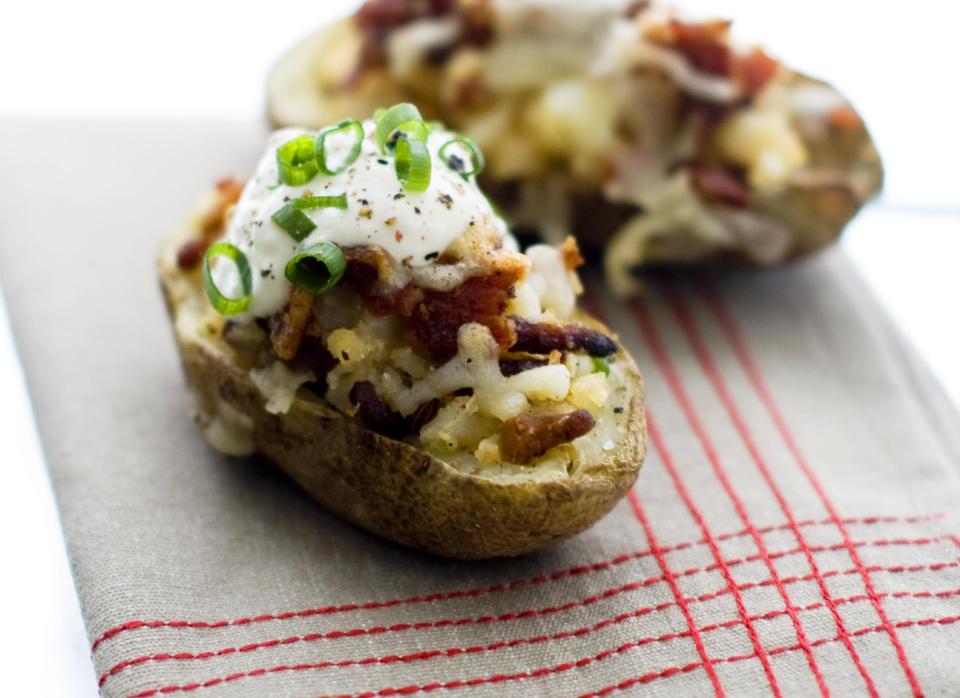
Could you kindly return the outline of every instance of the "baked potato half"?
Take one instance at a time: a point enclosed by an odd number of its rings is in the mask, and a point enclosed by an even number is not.
[[[421,3],[367,0],[354,16],[329,25],[293,48],[274,68],[267,83],[268,115],[276,125],[319,125],[368,106],[380,95],[416,101],[430,118],[439,118],[474,137],[489,157],[483,184],[515,228],[532,229],[554,243],[572,230],[585,247],[604,250],[608,279],[615,290],[626,292],[635,287],[634,271],[644,266],[746,263],[768,267],[813,252],[832,242],[883,183],[882,163],[862,119],[841,94],[828,84],[789,69],[758,48],[736,45],[728,21],[688,21],[670,6],[657,2],[568,3],[557,0],[440,0]]]
[[[187,380],[196,396],[199,425],[214,448],[232,455],[260,454],[281,468],[319,503],[342,518],[392,541],[446,557],[472,559],[522,555],[582,531],[604,516],[635,482],[645,454],[643,384],[636,365],[608,329],[572,305],[579,287],[574,268],[581,260],[572,238],[559,247],[540,245],[521,255],[470,176],[441,147],[456,137],[434,128],[427,139],[434,174],[423,192],[404,187],[389,166],[398,154],[377,149],[375,123],[351,122],[363,129],[362,151],[340,173],[284,185],[282,148],[305,136],[287,132],[276,137],[246,187],[227,179],[203,201],[197,213],[162,245],[158,271]],[[345,263],[338,282],[320,290],[294,273],[304,251],[335,243]],[[292,234],[274,208],[344,196],[334,207],[299,209],[316,225],[306,237]],[[421,265],[399,255],[431,249],[428,236],[442,236]],[[456,235],[445,232],[460,219],[468,222]],[[290,259],[281,274],[271,263]],[[352,126],[333,135],[347,139]]]

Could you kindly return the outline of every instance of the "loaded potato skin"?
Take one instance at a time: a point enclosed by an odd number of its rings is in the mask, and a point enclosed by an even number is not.
[[[482,208],[482,221],[467,214],[461,234],[432,240],[439,248],[419,265],[395,259],[403,247],[393,223],[363,229],[376,239],[357,244],[355,227],[337,239],[338,226],[353,226],[374,203],[364,168],[368,163],[391,171],[396,152],[371,141],[340,175],[318,174],[303,184],[275,186],[285,164],[260,169],[241,191],[235,183],[221,182],[193,218],[164,243],[159,262],[161,283],[187,379],[196,396],[199,424],[214,448],[235,455],[258,454],[275,463],[323,506],[345,519],[389,540],[446,557],[473,559],[522,555],[582,531],[604,516],[635,482],[645,454],[642,379],[633,361],[608,329],[575,308],[579,254],[572,239],[560,247],[539,246],[522,255],[490,209]],[[443,212],[474,201],[475,173],[469,174],[470,148],[441,150],[428,144],[434,178],[450,191],[421,193],[398,180],[388,199],[423,210],[419,197],[430,196]],[[291,235],[270,209],[296,205],[303,198],[313,228],[298,240],[305,223]],[[303,255],[320,245],[336,245],[343,259],[329,250],[303,267]],[[304,136],[289,133],[269,145],[266,163],[291,140]],[[280,278],[271,278],[265,263],[285,260]],[[376,141],[376,122],[362,123],[363,138]],[[336,209],[316,212],[312,207],[321,196]],[[454,134],[440,135],[442,146],[457,139]],[[405,228],[403,238],[428,229]]]

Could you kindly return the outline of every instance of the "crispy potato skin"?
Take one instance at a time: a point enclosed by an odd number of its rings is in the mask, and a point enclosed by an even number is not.
[[[243,368],[232,361],[230,350],[215,334],[208,337],[188,336],[174,329],[186,376],[202,410],[223,401],[253,420],[253,440],[258,453],[275,463],[320,504],[348,521],[392,541],[438,555],[466,560],[523,555],[578,533],[596,523],[624,496],[636,480],[646,449],[642,380],[631,358],[621,350],[618,360],[629,364],[634,382],[629,410],[629,435],[604,463],[598,464],[576,479],[544,482],[502,483],[461,473],[441,460],[409,444],[382,437],[327,405],[322,399],[302,390],[286,415],[271,415],[264,410],[264,399]],[[161,256],[159,277],[174,328],[182,308],[202,294],[197,273],[179,272],[167,251]]]

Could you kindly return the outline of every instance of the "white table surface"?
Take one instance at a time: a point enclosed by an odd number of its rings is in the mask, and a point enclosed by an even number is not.
[[[937,0],[915,0],[908,6],[864,0],[816,0],[788,4],[757,0],[688,0],[685,5],[703,11],[721,12],[737,18],[741,37],[761,39],[790,63],[832,80],[853,97],[872,127],[887,166],[888,180],[883,199],[863,212],[852,225],[842,243],[887,308],[955,401],[960,405],[960,329],[955,321],[960,290],[960,186],[955,175],[960,152],[960,104],[954,71],[960,63],[960,43],[954,39],[960,7]],[[262,112],[262,82],[272,60],[290,43],[327,19],[347,12],[355,1],[286,2],[281,10],[173,0],[160,6],[105,0],[76,3],[36,0],[0,10],[0,115],[72,115],[254,118]],[[4,620],[0,652],[6,663],[5,695],[95,696],[96,684],[43,457],[4,308],[0,302],[0,520],[0,538],[8,562],[0,579],[0,615]]]

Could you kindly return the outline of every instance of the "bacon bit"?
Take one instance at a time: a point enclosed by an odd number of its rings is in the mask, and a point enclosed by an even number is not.
[[[515,317],[513,323],[517,339],[515,344],[509,347],[512,351],[521,351],[536,354],[546,354],[554,350],[570,350],[580,349],[585,350],[590,356],[603,357],[615,353],[619,347],[613,340],[599,331],[579,325],[558,325],[546,323],[535,323]]]
[[[200,237],[188,241],[179,248],[177,255],[177,264],[179,268],[186,270],[194,269],[199,265],[212,242],[225,228],[227,212],[238,200],[245,184],[229,176],[216,182],[217,198],[210,210],[206,212],[200,222]]]
[[[624,16],[629,19],[633,19],[650,7],[650,0],[635,0],[629,3],[625,9]]]
[[[758,94],[776,75],[780,68],[779,62],[768,55],[760,47],[755,47],[751,52],[743,56],[736,57],[733,69],[734,78],[743,88],[746,93],[752,96]]]
[[[499,366],[501,374],[506,377],[512,376],[532,369],[548,365],[548,360],[541,358],[504,358],[499,360]]]
[[[585,263],[578,246],[576,239],[572,236],[567,236],[563,243],[559,247],[560,254],[565,266],[569,271],[573,271]]]
[[[284,311],[273,316],[270,320],[270,336],[274,353],[283,360],[290,361],[296,357],[309,321],[311,320],[314,296],[305,290],[294,287],[290,295],[290,299]]]
[[[589,432],[595,426],[595,421],[587,410],[579,409],[571,413],[546,415],[520,415],[506,421],[500,429],[500,447],[502,455],[509,463],[528,464],[551,448],[571,441]]]
[[[361,381],[354,384],[350,390],[349,397],[350,402],[358,408],[358,415],[362,422],[370,429],[380,434],[397,439],[402,439],[406,434],[406,426],[401,415],[391,409],[387,403],[377,394],[374,385],[367,381]]]
[[[674,49],[681,53],[697,69],[709,74],[725,77],[731,76],[733,64],[733,53],[727,42],[731,21],[719,20],[703,23],[687,23],[672,18],[666,27],[651,36],[651,40]]]
[[[417,305],[408,322],[407,331],[411,343],[427,356],[438,362],[446,361],[457,353],[457,334],[461,325],[472,322],[483,324],[488,328],[499,345],[504,350],[515,344],[517,337],[511,322],[503,316],[508,301],[513,295],[517,274],[498,270],[491,274],[470,278],[454,290],[447,292],[426,291],[422,302]]]
[[[828,115],[828,120],[831,125],[846,130],[858,129],[862,127],[863,121],[857,112],[851,106],[843,106],[832,110]]]
[[[177,265],[180,269],[189,270],[196,268],[200,263],[204,256],[211,242],[203,238],[188,240],[178,249],[177,256]]]
[[[382,282],[388,282],[393,278],[395,267],[393,260],[382,247],[374,245],[348,247],[343,249],[347,262],[345,280],[352,285],[364,299],[368,310],[378,316],[393,315],[410,316],[424,297],[424,291],[411,284],[398,290]]]
[[[478,110],[491,103],[493,99],[493,94],[488,85],[481,74],[472,74],[459,81],[455,86],[451,98],[451,106],[465,110]]]
[[[367,427],[378,433],[398,440],[412,434],[416,434],[437,415],[441,403],[437,398],[423,403],[406,418],[395,411],[377,394],[374,385],[366,380],[353,384],[349,394],[350,403],[358,408],[358,415]]]
[[[296,367],[311,371],[314,375],[314,382],[318,393],[322,394],[326,389],[326,375],[339,364],[335,357],[328,351],[322,337],[309,335],[309,329],[303,338],[297,358],[293,362]]]
[[[689,168],[692,184],[705,200],[743,209],[749,205],[749,191],[741,179],[730,169],[722,166],[703,163],[692,163]]]
[[[395,233],[395,238],[397,242],[401,242],[403,238],[403,233],[399,230],[398,229]]]
[[[451,14],[456,10],[457,0],[427,0],[420,2],[412,2],[408,0],[367,0],[352,17],[363,37],[363,41],[357,62],[343,81],[341,87],[345,89],[356,87],[369,69],[384,65],[386,61],[385,47],[389,33],[398,27],[426,17],[438,17]]]

